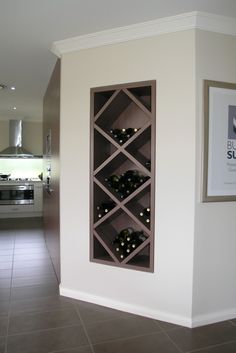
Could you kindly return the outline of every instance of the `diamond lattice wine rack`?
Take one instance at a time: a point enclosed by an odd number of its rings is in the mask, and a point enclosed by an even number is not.
[[[154,256],[154,219],[155,211],[154,207],[155,149],[155,112],[156,102],[155,81],[146,81],[91,89],[91,188],[90,192],[91,228],[91,245],[90,260],[94,262],[138,270],[153,272],[154,266],[153,262]]]

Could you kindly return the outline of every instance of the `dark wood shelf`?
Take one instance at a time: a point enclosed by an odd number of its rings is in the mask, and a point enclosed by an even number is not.
[[[91,89],[91,171],[90,194],[91,198],[90,213],[90,227],[91,231],[90,252],[90,260],[97,263],[150,272],[154,272],[154,218],[155,210],[154,206],[155,166],[155,108],[156,104],[155,81],[145,81]],[[129,170],[135,170],[145,178],[143,184],[123,197],[113,188],[109,184],[105,179],[113,175],[121,176]],[[143,236],[142,242],[123,258],[121,258],[114,242],[116,235],[126,228],[131,228],[136,232],[142,232]],[[111,130],[116,129],[136,128],[139,130],[123,143],[112,135]],[[114,201],[114,207],[101,217],[98,217],[97,206],[110,200]],[[150,222],[146,222],[139,214],[145,207],[150,207],[151,211]]]

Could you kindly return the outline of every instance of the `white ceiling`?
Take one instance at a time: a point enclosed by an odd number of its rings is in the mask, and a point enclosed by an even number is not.
[[[0,92],[0,119],[19,118],[38,120],[42,120],[42,101],[56,58],[50,51],[53,42],[75,36],[146,21],[168,16],[194,11],[202,11],[236,18],[236,0],[0,0],[0,83],[16,86],[16,91],[4,90]],[[16,111],[11,109],[16,106]]]

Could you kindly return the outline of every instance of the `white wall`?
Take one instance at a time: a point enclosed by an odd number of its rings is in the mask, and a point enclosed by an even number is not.
[[[236,202],[201,203],[201,180],[203,144],[203,90],[203,80],[208,79],[218,81],[232,82],[236,83],[236,71],[235,67],[236,59],[236,37],[201,31],[197,31],[196,42],[196,63],[197,105],[198,109],[197,113],[196,136],[197,145],[196,168],[197,173],[196,178],[196,202],[195,225],[194,268],[193,314],[193,324],[197,325],[217,321],[236,316],[236,243]]]
[[[62,59],[61,94],[61,293],[73,297],[185,325],[191,325],[194,226],[195,132],[195,31],[186,31],[160,36],[156,38],[138,40],[120,44],[101,47],[63,55]],[[153,79],[157,80],[157,114],[156,179],[156,228],[155,251],[155,273],[147,273],[102,265],[89,262],[89,172],[90,88],[100,86]]]

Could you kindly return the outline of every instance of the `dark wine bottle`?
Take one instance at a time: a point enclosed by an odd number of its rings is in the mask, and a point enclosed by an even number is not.
[[[148,208],[145,208],[141,211],[139,215],[141,216],[139,217],[142,217],[146,223],[150,223],[150,207],[146,207]]]
[[[119,189],[120,177],[117,175],[112,175],[104,180],[107,182],[108,182],[108,184],[110,187],[116,189],[114,190],[118,190]]]
[[[110,132],[113,136],[113,137],[118,138],[120,134],[121,130],[119,129],[111,129]]]
[[[149,170],[151,169],[151,160],[147,160],[145,163],[145,167]]]
[[[115,202],[111,200],[107,200],[109,201],[106,201],[97,206],[98,216],[98,218],[101,218],[112,209],[116,206]]]
[[[122,261],[127,255],[125,250],[121,250],[123,251],[120,251],[119,256]]]
[[[116,235],[114,241],[113,239],[113,243],[115,246],[115,251],[119,253],[119,255],[118,255],[120,259],[123,259],[135,250],[140,244],[147,239],[146,235],[141,231],[134,231],[133,228],[129,227],[128,228],[122,229],[119,234]]]
[[[123,128],[123,129],[120,130],[120,133],[118,139],[120,144],[121,144],[125,143],[128,139],[126,131],[127,130]]]
[[[126,130],[127,138],[129,138],[133,136],[138,130],[137,128],[127,128]]]
[[[137,128],[130,128],[124,129],[126,128],[119,129],[115,128],[117,129],[111,129],[110,132],[114,139],[115,138],[120,144],[124,144],[129,138],[135,134],[138,130]]]
[[[134,231],[133,228],[129,227],[127,228],[126,228],[120,231],[119,235],[120,239],[122,239],[128,241],[130,240],[128,240]]]
[[[145,181],[149,179],[149,177],[141,174],[138,170],[127,170],[127,171],[119,176],[117,175],[112,175],[109,177],[105,179],[105,180],[111,188],[112,188],[117,192],[121,199],[122,199],[128,196],[134,191],[142,185]]]

